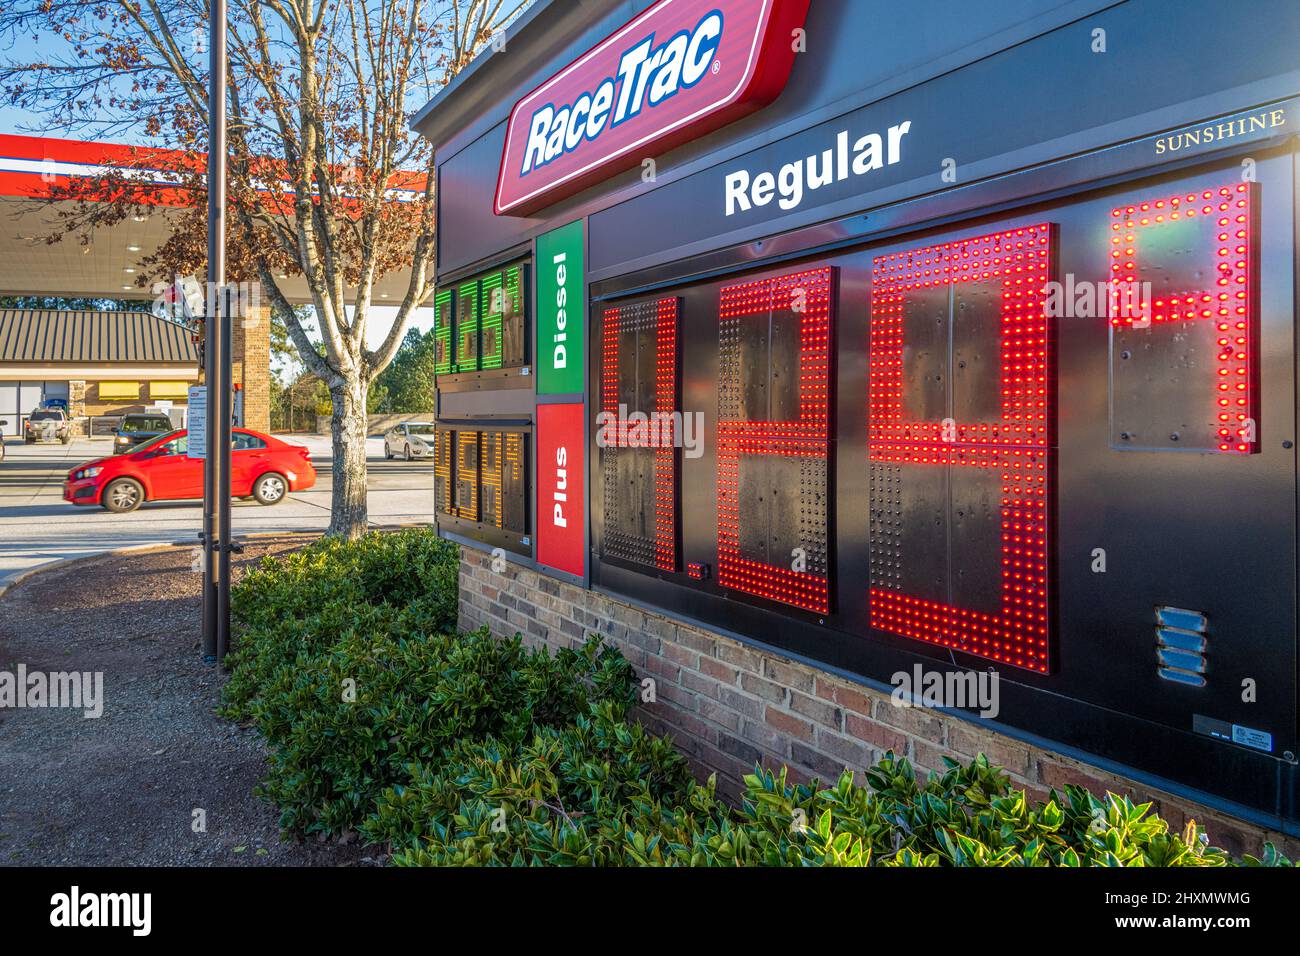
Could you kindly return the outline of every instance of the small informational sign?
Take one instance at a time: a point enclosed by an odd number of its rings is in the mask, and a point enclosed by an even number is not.
[[[537,559],[542,564],[578,577],[583,576],[586,533],[586,506],[584,493],[585,449],[583,404],[543,404],[537,408]]]
[[[585,257],[584,252],[584,222],[579,220],[539,236],[537,240],[537,337],[538,393],[548,395],[578,395],[585,391],[584,304]]]
[[[188,434],[187,457],[194,459],[205,459],[207,442],[206,436],[207,385],[193,385],[188,388]]]

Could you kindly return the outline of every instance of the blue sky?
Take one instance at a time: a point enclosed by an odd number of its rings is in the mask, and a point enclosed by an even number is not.
[[[0,60],[7,62],[35,62],[54,59],[68,52],[69,46],[62,38],[50,31],[36,36],[26,35],[12,40],[6,40],[0,48]],[[68,138],[91,138],[55,128],[32,131],[31,126],[43,127],[44,117],[32,115],[0,101],[0,132]],[[114,140],[135,144],[146,144],[144,137],[118,136]]]

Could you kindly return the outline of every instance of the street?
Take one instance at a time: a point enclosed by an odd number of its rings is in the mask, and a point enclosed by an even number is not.
[[[201,502],[195,501],[145,503],[134,513],[112,514],[96,506],[76,506],[62,501],[62,483],[68,471],[80,463],[111,453],[111,439],[77,440],[68,445],[6,442],[6,458],[0,462],[0,585],[27,570],[45,563],[129,546],[194,540],[201,524]],[[264,507],[251,500],[234,502],[233,527],[237,534],[278,531],[324,530],[328,526],[331,488],[331,450],[328,436],[294,435],[283,438],[309,447],[319,476],[314,488],[290,495],[278,505]],[[431,462],[385,461],[382,438],[368,439],[370,521],[377,525],[432,522],[433,482]]]

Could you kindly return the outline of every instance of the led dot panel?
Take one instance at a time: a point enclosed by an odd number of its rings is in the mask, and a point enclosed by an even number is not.
[[[604,517],[603,554],[666,571],[678,570],[678,474],[679,380],[678,343],[679,299],[675,297],[625,304],[605,310],[602,323],[602,355],[598,438],[604,483]]]
[[[455,513],[457,517],[474,521],[480,520],[479,503],[479,470],[480,448],[479,433],[475,431],[455,431],[455,466],[454,473],[455,501]]]
[[[881,256],[873,260],[868,401],[871,510],[870,622],[874,628],[1046,674],[1050,659],[1049,580],[1049,506],[1052,481],[1055,403],[1050,334],[1045,301],[1051,261],[1051,229],[1044,224]],[[977,519],[967,504],[953,506],[954,489],[963,489],[962,501],[978,501],[981,495],[954,475],[959,468],[993,487],[998,514],[1000,599],[993,608],[978,609],[951,600],[970,555],[953,558],[953,538]],[[905,329],[933,325],[935,315],[947,322],[935,339],[935,374],[904,372],[915,345],[906,341]],[[972,341],[982,335],[996,343],[997,374],[963,378],[979,349],[969,349],[969,359],[953,356],[958,329]],[[940,420],[917,420],[908,413],[917,390],[936,387],[943,397],[926,406],[950,411]],[[996,414],[962,421],[950,414],[958,397],[961,407],[992,407]],[[963,394],[954,379],[986,392],[996,388],[996,396]],[[998,291],[990,309],[978,309],[991,283]],[[929,593],[909,592],[904,582],[925,579]],[[917,322],[918,309],[929,323]],[[912,573],[919,564],[927,574]]]
[[[1148,348],[1177,349],[1180,339],[1196,338],[1194,328],[1186,333],[1164,331],[1172,323],[1205,323],[1214,340],[1206,344],[1214,359],[1205,371],[1205,413],[1189,415],[1206,423],[1206,450],[1245,455],[1258,450],[1257,373],[1252,288],[1254,250],[1251,183],[1238,183],[1150,199],[1111,210],[1111,322],[1129,344],[1132,335],[1144,337]],[[1169,358],[1182,377],[1195,376],[1198,364],[1179,352]],[[1177,287],[1160,286],[1150,296],[1143,293],[1148,275],[1172,276]]]
[[[719,307],[719,420],[717,436],[718,551],[717,580],[721,586],[816,613],[829,613],[828,518],[830,427],[830,363],[834,269],[825,267],[723,287]]]
[[[525,362],[524,344],[525,340],[522,265],[516,265],[484,277],[481,286],[482,321],[481,326],[481,369],[493,369],[518,366]]]
[[[436,375],[449,374],[453,369],[453,345],[454,329],[453,292],[449,288],[436,292],[434,299],[434,370]]]
[[[454,434],[451,430],[437,429],[434,436],[434,476],[435,510],[442,514],[455,514],[453,503],[454,497],[453,475],[454,471]]]
[[[480,438],[482,451],[480,500],[483,523],[520,534],[526,533],[525,435],[513,432],[483,431]]]
[[[457,290],[456,303],[456,343],[455,366],[457,372],[475,371],[479,368],[480,354],[480,304],[479,285],[477,281],[463,283]]]

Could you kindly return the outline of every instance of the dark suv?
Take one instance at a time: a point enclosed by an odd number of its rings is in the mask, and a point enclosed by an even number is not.
[[[139,444],[174,430],[175,426],[167,416],[155,413],[125,414],[115,432],[113,454],[124,454]]]

